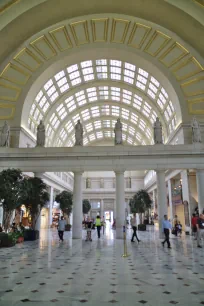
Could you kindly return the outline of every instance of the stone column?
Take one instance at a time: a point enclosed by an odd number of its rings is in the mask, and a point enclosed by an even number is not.
[[[162,227],[162,221],[164,217],[165,214],[166,216],[168,212],[167,207],[167,203],[166,188],[165,175],[165,171],[163,170],[158,170],[156,171],[157,185],[157,197],[158,201],[157,206],[158,204],[158,212],[159,230],[159,237],[162,238],[163,238]]]
[[[36,230],[40,231],[41,227],[41,211],[36,222],[35,226],[35,230]],[[35,171],[34,176],[42,179],[43,178],[43,174],[45,173],[40,172],[36,172]]]
[[[154,211],[155,214],[156,212],[156,189],[154,189],[153,192],[153,197],[152,195],[153,199]]]
[[[204,172],[203,168],[201,171],[201,169],[197,169],[196,172],[197,189],[198,195],[198,203],[199,213],[202,213],[204,208]]]
[[[170,215],[170,219],[172,222],[174,215],[173,210],[172,195],[172,188],[171,179],[169,179],[168,182],[168,189],[169,201]]]
[[[54,198],[53,200],[53,193],[54,189],[51,185],[50,190],[50,199],[49,208],[48,227],[49,227],[49,229],[52,224],[52,216],[53,202]]]
[[[104,201],[105,200],[101,199],[100,204],[101,205],[100,210],[100,215],[102,219],[104,215]]]
[[[0,207],[0,222],[2,226],[3,220],[3,207]]]
[[[114,201],[114,207],[113,214],[113,218],[116,219],[116,199],[112,200]]]
[[[125,220],[125,201],[124,182],[124,171],[117,171],[115,172],[116,176],[116,238],[118,239],[122,239],[123,237],[123,227]]]
[[[183,170],[182,172],[181,170],[181,180],[182,190],[182,194],[183,204],[186,200],[188,203],[188,209],[189,215],[188,224],[184,224],[188,227],[187,228],[186,230],[190,231],[191,227],[191,217],[192,211],[191,204],[190,189],[188,177],[188,172],[187,170]]]
[[[75,239],[81,239],[82,237],[82,221],[83,217],[82,212],[82,172],[74,172],[74,181],[73,200],[73,219],[72,234],[72,238]]]

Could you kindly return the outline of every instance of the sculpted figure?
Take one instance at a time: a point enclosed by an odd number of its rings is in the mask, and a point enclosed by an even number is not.
[[[7,122],[6,120],[4,123],[4,125],[1,132],[1,136],[0,143],[1,147],[9,147],[10,145],[10,127]]]
[[[154,125],[154,143],[157,144],[163,144],[162,133],[162,126],[160,121],[158,117],[157,117],[155,122]]]
[[[104,188],[104,179],[102,177],[100,180],[100,188]]]
[[[200,127],[198,122],[195,117],[194,117],[192,121],[191,128],[192,126],[192,143],[200,143],[202,142],[201,135]]]
[[[91,188],[91,181],[88,177],[86,180],[86,188]]]
[[[45,145],[45,127],[43,122],[41,119],[40,123],[37,128],[37,142],[36,146],[40,147],[44,147]]]
[[[80,120],[78,120],[76,125],[75,126],[75,146],[78,145],[83,146],[83,127],[81,123],[80,124]]]
[[[122,124],[120,120],[120,118],[118,118],[116,123],[115,126],[114,132],[115,134],[115,145],[123,144],[122,143]]]

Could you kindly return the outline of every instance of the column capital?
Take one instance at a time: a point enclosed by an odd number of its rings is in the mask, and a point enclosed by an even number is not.
[[[34,172],[34,177],[42,178],[44,174],[44,172]]]
[[[81,170],[78,170],[73,172],[75,176],[76,175],[81,175],[85,172]]]
[[[116,176],[117,175],[124,174],[125,170],[114,170]]]
[[[162,173],[166,171],[166,169],[158,169],[154,170],[156,173]]]
[[[204,169],[196,169],[196,172],[202,172],[200,173],[204,172]]]

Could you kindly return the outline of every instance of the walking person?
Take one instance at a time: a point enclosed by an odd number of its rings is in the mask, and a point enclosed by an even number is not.
[[[192,216],[191,222],[192,230],[192,235],[194,235],[194,240],[197,240],[197,234],[198,230],[197,232],[197,226],[198,216],[196,216],[195,212]]]
[[[87,230],[87,234],[86,241],[92,241],[91,233],[92,227],[92,223],[93,223],[89,216],[87,217],[87,221],[85,221],[85,226]]]
[[[99,215],[98,217],[97,215],[95,225],[96,225],[98,237],[100,239],[101,224],[101,220]]]
[[[197,221],[197,246],[198,248],[202,248],[202,246],[200,244],[200,240],[203,239],[204,241],[204,214],[200,214],[200,215]]]
[[[176,214],[173,220],[173,223],[174,233],[176,237],[178,233],[178,217]]]
[[[140,241],[137,235],[137,231],[136,233],[137,229],[137,225],[136,214],[135,212],[133,215],[133,218],[131,218],[131,224],[133,231],[131,242],[134,242],[134,238],[135,236],[139,244]]]
[[[59,241],[63,241],[64,240],[63,237],[65,229],[66,221],[65,221],[63,216],[62,216],[60,221],[59,219],[58,225],[58,229]]]
[[[103,217],[101,224],[103,232],[103,236],[104,235],[106,226],[106,224],[104,216]]]
[[[162,231],[163,231],[165,236],[165,240],[162,242],[163,248],[165,244],[165,242],[167,242],[168,248],[172,248],[171,247],[169,239],[170,230],[172,229],[172,225],[171,224],[168,220],[167,215],[164,215],[164,220],[162,222]]]

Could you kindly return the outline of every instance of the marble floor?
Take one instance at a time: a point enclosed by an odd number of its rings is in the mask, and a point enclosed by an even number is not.
[[[123,306],[143,305],[150,306],[163,306],[167,305],[190,306],[204,305],[204,249],[198,249],[194,240],[188,236],[180,238],[171,237],[172,249],[163,248],[157,232],[150,225],[147,231],[138,233],[141,240],[139,244],[130,242],[130,229],[128,233],[128,258],[122,258],[123,250],[123,241],[114,239],[116,233],[109,228],[99,241],[96,236],[96,231],[92,231],[94,241],[90,242],[72,240],[69,233],[65,232],[65,242],[59,242],[56,230],[41,230],[41,240],[34,242],[25,242],[14,247],[0,249],[0,306],[32,306],[36,305],[77,306],[83,304],[94,306],[107,306],[113,304]]]

